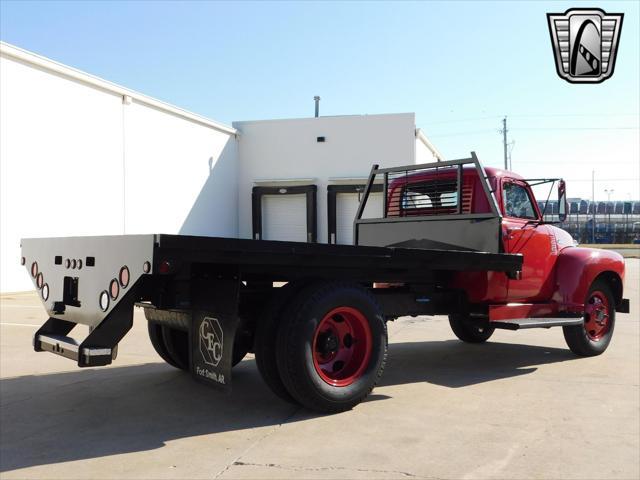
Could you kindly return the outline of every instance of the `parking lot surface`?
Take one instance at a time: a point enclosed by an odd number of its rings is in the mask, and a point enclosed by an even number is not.
[[[402,318],[390,324],[389,360],[381,382],[368,400],[351,411],[331,416],[316,415],[277,399],[262,382],[251,355],[234,369],[233,393],[222,395],[162,362],[148,341],[144,316],[137,311],[135,326],[119,346],[119,358],[109,367],[78,370],[70,360],[31,350],[31,335],[46,318],[35,294],[9,294],[2,297],[0,315],[0,478],[418,478],[437,479],[460,478],[569,478],[573,479],[640,478],[640,334],[639,275],[640,259],[627,259],[626,297],[630,298],[632,314],[618,314],[613,340],[606,354],[592,358],[577,358],[566,348],[560,328],[516,332],[497,331],[486,345],[469,345],[454,339],[445,317]]]

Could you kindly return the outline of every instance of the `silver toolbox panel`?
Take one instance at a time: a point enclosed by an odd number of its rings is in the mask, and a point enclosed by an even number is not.
[[[93,327],[97,326],[145,273],[153,273],[153,258],[155,234],[139,235],[86,237],[41,238],[22,239],[21,243],[24,265],[49,316]],[[64,314],[54,313],[55,302],[63,302],[65,276],[68,282],[77,282],[77,306],[65,304]],[[129,274],[128,282],[124,287],[120,282],[119,276],[122,267],[127,267]],[[115,279],[118,283],[119,292],[115,299],[110,296],[110,282]],[[100,305],[100,296],[105,290],[109,296],[108,307],[104,311]],[[32,274],[34,261],[37,265],[37,275]],[[143,271],[147,261],[149,272]],[[95,261],[92,267],[91,257]]]

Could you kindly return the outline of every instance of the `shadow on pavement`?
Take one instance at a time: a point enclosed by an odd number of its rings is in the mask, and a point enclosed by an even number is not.
[[[538,365],[578,359],[568,348],[554,348],[506,343],[488,342],[484,344],[468,344],[455,340],[432,342],[413,342],[390,344],[387,366],[380,383],[381,386],[425,382],[453,388],[458,388],[485,382],[533,373]]]
[[[4,472],[21,468],[160,448],[169,441],[181,438],[268,426],[310,418],[313,414],[294,415],[301,409],[280,400],[270,392],[260,378],[253,360],[246,360],[234,369],[234,391],[226,396],[192,380],[190,376],[159,363],[88,370],[83,369],[47,375],[15,377],[0,380],[1,433],[0,438],[0,471]],[[427,382],[454,388],[530,373],[540,364],[565,361],[576,357],[564,349],[495,343],[469,345],[453,341],[390,344],[389,364],[382,378],[382,386]],[[368,400],[379,401],[389,398],[374,392]]]

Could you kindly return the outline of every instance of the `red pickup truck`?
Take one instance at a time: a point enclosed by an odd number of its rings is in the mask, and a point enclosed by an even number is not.
[[[624,264],[621,255],[608,251],[578,248],[566,232],[544,221],[531,190],[532,185],[558,182],[559,220],[566,216],[565,183],[557,179],[526,180],[515,174],[497,169],[484,169],[474,154],[468,159],[385,169],[372,167],[354,223],[354,246],[157,234],[98,237],[22,239],[22,261],[30,275],[49,318],[34,335],[34,350],[47,351],[74,360],[79,367],[108,365],[115,359],[119,342],[132,327],[134,305],[144,308],[150,341],[161,358],[174,367],[190,372],[196,380],[225,390],[231,387],[232,368],[249,352],[255,353],[256,364],[267,385],[281,398],[321,412],[338,412],[354,407],[370,393],[383,372],[387,354],[387,322],[404,315],[448,315],[454,333],[465,342],[485,342],[497,328],[512,329],[562,327],[569,348],[579,355],[598,355],[607,348],[613,332],[616,312],[629,312],[629,303],[623,296]],[[382,192],[382,209],[372,218],[362,218],[372,192]],[[79,342],[68,335],[79,324],[89,326],[89,334]]]
[[[522,270],[513,278],[502,272],[460,272],[453,275],[446,287],[465,290],[468,303],[467,312],[449,314],[452,330],[460,340],[471,342],[485,342],[496,328],[529,328],[565,322],[564,318],[584,315],[585,321],[575,325],[564,325],[564,335],[569,348],[577,354],[587,356],[600,354],[606,349],[611,339],[615,322],[615,310],[628,311],[628,305],[622,297],[625,267],[623,256],[613,251],[578,247],[571,236],[559,227],[545,221],[530,186],[557,182],[560,207],[559,219],[564,220],[566,209],[565,183],[560,179],[525,179],[516,173],[495,168],[462,168],[459,192],[456,168],[427,169],[407,175],[403,170],[387,182],[386,217],[391,218],[458,216],[474,214],[491,214],[494,207],[501,215],[499,248],[501,252],[524,255]],[[391,243],[400,246],[438,247],[428,241],[411,240]],[[461,239],[472,232],[460,231],[457,235],[447,231],[448,238]],[[487,196],[481,186],[487,181],[492,195]],[[455,244],[445,247],[457,248]]]

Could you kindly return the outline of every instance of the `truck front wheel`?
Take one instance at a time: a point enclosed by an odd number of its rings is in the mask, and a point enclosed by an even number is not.
[[[287,390],[300,404],[314,411],[333,413],[348,410],[364,400],[374,387],[383,371],[387,353],[387,331],[381,308],[369,291],[356,284],[336,283],[315,283],[302,290],[284,312],[277,339],[276,352],[278,371]]]
[[[615,300],[609,285],[605,280],[596,280],[590,288],[585,301],[585,310],[584,321],[582,325],[569,326],[563,327],[564,338],[571,351],[580,356],[595,356],[605,352],[611,340],[615,323]]]
[[[468,343],[482,343],[487,341],[492,335],[495,329],[473,321],[468,314],[449,314],[449,322],[452,330],[458,339]]]

